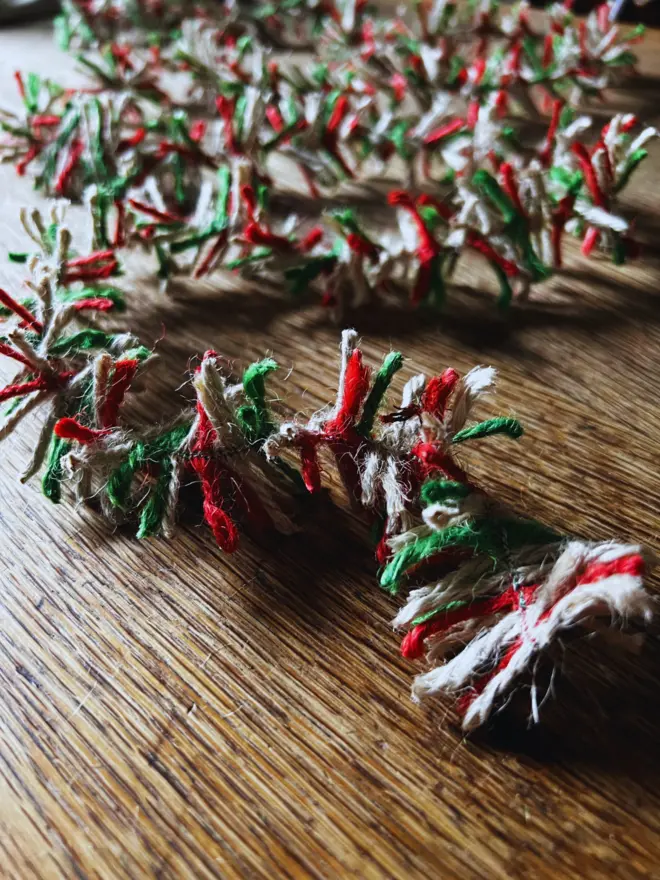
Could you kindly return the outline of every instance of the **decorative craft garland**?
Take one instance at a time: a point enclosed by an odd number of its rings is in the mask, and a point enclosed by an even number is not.
[[[125,396],[157,358],[130,333],[108,333],[97,326],[98,314],[124,308],[123,294],[110,283],[119,270],[118,250],[139,243],[154,249],[165,281],[180,255],[191,250],[197,277],[222,264],[282,277],[303,288],[323,276],[325,295],[343,301],[351,285],[359,302],[393,279],[408,285],[413,302],[442,297],[443,279],[463,247],[476,249],[490,261],[502,284],[502,302],[511,299],[510,277],[516,279],[521,293],[560,262],[561,231],[570,223],[584,233],[583,250],[606,244],[619,261],[630,251],[627,223],[613,213],[616,195],[642,155],[649,128],[633,139],[634,117],[616,116],[592,150],[576,140],[586,121],[565,118],[566,92],[604,75],[617,39],[601,11],[585,25],[573,23],[564,7],[553,7],[551,40],[533,33],[524,7],[500,26],[489,7],[420,4],[420,59],[428,75],[427,49],[440,49],[436,74],[425,83],[419,65],[381,71],[401,60],[396,47],[412,37],[404,24],[375,22],[362,4],[286,4],[265,15],[252,6],[232,5],[220,23],[204,18],[216,6],[194,6],[196,20],[153,42],[142,62],[117,40],[130,32],[134,43],[161,15],[172,29],[192,10],[187,4],[65,2],[63,28],[68,42],[97,47],[99,39],[115,41],[100,49],[102,90],[66,94],[35,77],[17,78],[26,103],[24,119],[6,117],[7,151],[20,170],[37,167],[37,182],[46,192],[88,200],[93,218],[93,253],[77,253],[58,205],[47,218],[37,210],[21,212],[21,221],[34,246],[9,256],[29,269],[29,297],[20,300],[0,289],[0,353],[20,365],[18,375],[1,392],[0,440],[36,409],[45,415],[23,482],[42,471],[43,492],[58,503],[66,483],[79,500],[96,504],[110,522],[136,522],[139,538],[173,533],[183,485],[192,483],[201,493],[204,518],[224,552],[236,549],[240,530],[291,529],[286,512],[290,495],[321,490],[323,456],[332,458],[349,497],[375,527],[381,586],[393,594],[411,590],[393,625],[406,631],[401,651],[411,660],[426,656],[432,669],[416,677],[412,696],[456,693],[466,730],[480,725],[559,632],[578,626],[593,632],[617,622],[646,624],[653,610],[642,582],[645,565],[640,547],[569,540],[503,507],[474,484],[454,456],[459,445],[498,434],[517,439],[523,431],[516,419],[501,417],[472,422],[474,406],[494,384],[494,369],[479,367],[462,376],[450,368],[431,380],[417,375],[406,383],[399,408],[387,407],[387,391],[404,358],[392,351],[375,371],[365,364],[354,330],[344,331],[336,403],[308,419],[281,423],[267,405],[266,382],[278,365],[270,358],[251,365],[236,383],[215,351],[206,351],[192,378],[197,403],[168,424],[143,429],[126,416]],[[367,233],[348,210],[331,217],[340,238],[330,251],[321,249],[326,227],[279,229],[267,205],[266,153],[287,146],[315,186],[328,184],[323,168],[351,170],[362,147],[388,161],[381,144],[397,140],[423,163],[440,161],[454,171],[452,198],[405,189],[389,194],[403,234],[399,240]],[[286,43],[320,30],[329,56],[358,51],[365,71],[344,63],[297,87],[261,58],[256,37]],[[513,149],[500,114],[505,96],[535,109],[530,94],[542,80],[552,92],[552,121],[541,150]],[[194,45],[209,51],[208,36],[190,42],[184,63],[197,75],[195,89],[164,119],[146,114],[144,103],[165,94],[160,72],[177,65],[188,29],[214,32],[211,65],[190,51]],[[485,74],[472,74],[489,43],[510,78],[475,93]],[[218,107],[222,137],[178,111],[199,102]],[[391,110],[376,139],[371,90],[393,92]],[[445,93],[468,102],[461,123],[446,120]],[[413,124],[403,107],[408,90],[428,114]],[[528,77],[522,54],[532,66],[540,45],[544,53],[544,77]],[[233,74],[232,89],[217,92],[216,62]],[[463,68],[454,59],[476,38],[479,50]],[[241,66],[248,52],[255,54],[251,73]],[[568,50],[578,40],[579,71]],[[215,169],[214,182],[205,181],[204,163]],[[532,686],[532,715],[538,715],[538,699]],[[276,133],[264,141],[265,119]],[[457,142],[428,151],[452,136]]]
[[[5,113],[2,157],[15,162],[20,175],[29,169],[45,195],[92,200],[98,249],[140,245],[154,252],[163,282],[176,272],[191,272],[197,279],[221,268],[281,283],[295,296],[314,288],[338,316],[389,291],[403,291],[412,303],[442,304],[460,254],[479,252],[489,263],[500,287],[499,304],[504,307],[561,267],[564,231],[580,236],[585,255],[598,248],[620,263],[638,251],[617,200],[656,132],[629,114],[616,115],[594,139],[592,119],[576,112],[584,96],[598,94],[634,64],[631,45],[642,36],[639,28],[626,35],[609,21],[606,3],[584,21],[574,20],[565,4],[549,7],[546,30],[534,29],[525,3],[502,17],[493,2],[460,4],[419,2],[417,26],[376,17],[365,2],[209,5],[66,0],[58,30],[96,84],[89,89],[68,90],[33,75],[16,77],[25,108],[20,115]],[[390,192],[382,212],[398,225],[370,230],[353,210],[332,211],[310,223],[272,210],[274,156],[295,162],[315,197],[345,180],[380,173],[394,161],[405,167],[406,189]],[[273,54],[272,46],[314,39],[316,57],[309,71]],[[522,131],[532,121],[545,132],[530,140]],[[151,29],[162,13],[165,21],[158,32]]]
[[[104,280],[118,269],[112,250],[76,257],[69,233],[55,212],[48,224],[37,210],[20,216],[38,251],[25,258],[31,273],[31,301],[19,302],[2,290],[0,299],[13,325],[0,342],[0,353],[20,364],[19,374],[0,394],[9,405],[0,428],[1,440],[38,406],[46,411],[41,433],[22,479],[27,480],[44,466],[43,493],[57,503],[67,482],[80,501],[96,503],[111,522],[138,521],[138,537],[173,534],[182,482],[195,480],[202,495],[204,516],[221,550],[235,551],[241,526],[260,532],[271,528],[290,529],[283,500],[303,487],[313,494],[322,488],[321,454],[328,450],[352,502],[369,517],[380,535],[376,557],[382,565],[381,586],[393,594],[420,581],[395,619],[395,628],[408,628],[402,650],[412,660],[426,653],[432,665],[452,654],[454,659],[416,678],[413,696],[458,691],[466,730],[485,721],[499,698],[560,631],[578,625],[592,631],[616,621],[647,622],[651,615],[651,599],[642,586],[644,562],[640,547],[567,541],[541,525],[504,509],[473,484],[453,454],[458,445],[497,434],[518,438],[523,430],[514,418],[497,417],[471,424],[474,405],[493,384],[495,371],[481,366],[462,377],[451,368],[428,380],[418,375],[407,381],[399,408],[388,410],[384,402],[390,382],[403,363],[402,355],[391,351],[375,373],[365,364],[353,330],[344,331],[336,403],[308,420],[279,423],[267,405],[266,380],[277,364],[269,358],[248,366],[240,383],[233,383],[216,351],[206,351],[192,379],[197,404],[169,424],[143,430],[122,417],[124,400],[135,378],[155,360],[131,333],[110,334],[88,324],[84,316],[123,306],[121,294]],[[301,461],[299,471],[290,464],[291,452]]]

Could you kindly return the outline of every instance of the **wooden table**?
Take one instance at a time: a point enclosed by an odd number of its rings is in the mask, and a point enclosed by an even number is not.
[[[194,520],[170,543],[111,532],[91,511],[53,506],[39,494],[38,481],[22,488],[16,481],[35,429],[27,424],[2,447],[0,523],[0,873],[8,878],[103,877],[407,877],[660,877],[660,652],[653,634],[639,656],[583,643],[568,645],[542,725],[529,731],[518,713],[503,713],[493,731],[472,739],[462,738],[449,703],[427,711],[408,702],[413,668],[398,657],[398,641],[388,628],[396,605],[378,590],[368,540],[351,515],[312,505],[303,515],[313,526],[304,538],[285,538],[266,546],[245,540],[236,556],[222,556],[206,527]],[[468,461],[481,481],[498,496],[558,528],[591,538],[635,539],[658,549],[660,325],[660,149],[653,147],[653,157],[627,197],[642,239],[651,244],[641,262],[622,269],[572,253],[566,273],[502,320],[482,292],[485,275],[477,263],[469,265],[446,313],[436,320],[405,310],[355,318],[372,363],[392,345],[411,357],[407,372],[490,363],[501,369],[498,402],[487,411],[516,414],[528,428],[520,445],[488,440]],[[277,387],[292,408],[311,412],[335,394],[338,332],[317,308],[299,310],[259,289],[247,293],[208,285],[180,286],[168,297],[156,292],[144,266],[128,321],[149,342],[161,337],[162,365],[142,399],[144,408],[173,406],[190,357],[211,345],[242,365],[272,349],[284,368]],[[54,49],[45,25],[0,34],[1,101],[8,104],[13,67],[66,75],[71,63]],[[634,107],[649,121],[658,121],[660,32],[648,38],[634,94],[612,93],[610,107]],[[28,182],[3,169],[3,250],[19,247],[18,205],[39,203]],[[2,285],[16,285],[20,273],[6,273]]]

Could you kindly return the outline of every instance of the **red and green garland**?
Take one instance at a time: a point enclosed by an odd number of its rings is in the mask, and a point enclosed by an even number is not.
[[[17,376],[0,391],[2,440],[30,413],[40,412],[43,424],[22,480],[41,474],[43,493],[55,503],[70,494],[97,507],[110,523],[134,523],[139,538],[173,534],[186,486],[198,492],[205,521],[222,551],[235,551],[241,532],[291,531],[288,513],[300,493],[322,491],[323,469],[333,462],[351,502],[374,527],[381,586],[392,594],[411,591],[393,624],[406,632],[401,652],[412,661],[426,656],[431,668],[416,678],[412,696],[454,693],[467,730],[484,722],[560,633],[577,627],[593,632],[616,623],[647,624],[653,609],[643,583],[645,561],[640,547],[570,540],[505,508],[474,484],[455,456],[460,446],[498,434],[517,439],[523,428],[510,416],[473,421],[474,408],[495,381],[490,367],[408,379],[399,406],[388,404],[388,389],[404,358],[392,351],[375,370],[365,363],[355,331],[344,331],[335,403],[307,420],[281,421],[268,406],[267,382],[278,365],[270,357],[250,365],[237,382],[218,353],[207,350],[190,380],[197,401],[170,423],[142,427],[126,415],[126,397],[158,359],[130,333],[109,333],[98,326],[102,313],[124,309],[124,295],[112,283],[124,249],[140,246],[154,253],[162,283],[181,270],[202,278],[220,267],[279,283],[296,295],[314,287],[337,312],[370,301],[386,290],[404,289],[412,303],[442,303],[457,260],[466,250],[487,259],[499,282],[502,306],[561,267],[563,232],[579,235],[585,255],[598,246],[622,263],[636,248],[616,201],[654,133],[630,115],[616,115],[591,142],[583,138],[592,123],[576,105],[634,62],[628,46],[639,34],[621,35],[603,6],[585,22],[574,20],[566,6],[551,6],[546,30],[535,29],[524,5],[501,17],[493,4],[419,3],[416,24],[381,20],[363,3],[210,4],[66,2],[58,30],[96,81],[89,89],[68,91],[34,75],[16,75],[24,110],[4,117],[4,154],[47,195],[86,201],[92,210],[93,252],[76,253],[58,205],[47,219],[38,211],[21,213],[31,246],[9,256],[30,270],[27,297],[0,291],[0,354],[17,364]],[[372,228],[349,207],[304,220],[278,213],[270,165],[275,153],[298,165],[313,195],[398,162],[406,177],[385,199],[394,224]],[[306,70],[273,52],[302,42],[314,42],[318,63]],[[545,133],[531,144],[523,142],[521,122],[540,119]],[[532,682],[532,715],[537,718],[539,701]]]
[[[106,333],[89,318],[124,304],[120,293],[108,282],[119,267],[111,249],[80,257],[71,249],[71,236],[55,214],[48,225],[36,210],[21,217],[38,250],[25,258],[32,275],[29,298],[20,300],[0,290],[5,319],[0,353],[18,364],[18,374],[0,393],[5,409],[0,428],[0,440],[18,426],[24,416],[38,409],[43,425],[22,480],[42,472],[43,493],[56,503],[70,490],[78,500],[95,505],[111,524],[135,522],[139,538],[173,534],[180,508],[181,486],[197,487],[204,517],[220,549],[233,553],[244,528],[255,534],[292,528],[287,512],[300,492],[319,493],[323,484],[323,463],[332,459],[349,498],[377,531],[381,586],[392,594],[413,586],[408,603],[395,618],[395,627],[408,629],[402,648],[404,656],[417,660],[427,652],[432,664],[452,658],[415,679],[414,696],[455,691],[467,729],[483,723],[520,676],[561,631],[578,626],[593,631],[618,621],[646,623],[651,615],[651,599],[643,587],[644,559],[639,547],[571,541],[502,507],[473,483],[455,456],[459,446],[496,435],[520,438],[523,429],[515,418],[498,417],[472,422],[474,407],[494,383],[494,369],[479,367],[462,376],[450,368],[435,377],[414,376],[406,383],[399,407],[387,404],[389,384],[403,365],[402,355],[391,351],[376,370],[366,365],[354,330],[343,332],[338,392],[334,404],[307,420],[280,421],[268,406],[267,381],[278,365],[270,357],[248,366],[238,383],[228,374],[225,359],[207,350],[191,378],[197,403],[170,423],[144,428],[124,416],[126,395],[155,358],[132,334]],[[532,688],[532,711],[536,717],[538,700]]]
[[[16,76],[24,110],[4,118],[2,153],[23,175],[29,170],[43,194],[92,202],[98,249],[142,246],[153,252],[162,282],[181,272],[200,278],[220,269],[274,282],[295,296],[314,290],[338,315],[390,293],[403,292],[412,304],[443,304],[459,257],[475,252],[488,262],[499,285],[499,305],[506,307],[562,267],[564,232],[580,237],[585,255],[598,248],[620,264],[637,253],[630,222],[623,214],[618,199],[656,130],[642,127],[634,116],[622,113],[598,129],[578,108],[632,69],[639,29],[626,33],[609,21],[607,3],[581,22],[563,5],[550,6],[543,26],[533,25],[524,3],[501,15],[495,4],[418,3],[416,22],[382,19],[365,3],[320,4],[243,5],[158,4],[166,23],[155,33],[156,4],[91,2],[65,3],[60,31],[93,81],[88,89],[68,90],[34,74]],[[349,209],[300,218],[277,211],[276,160],[296,165],[315,199],[349,179],[365,180],[390,168],[405,184],[388,193],[377,229]],[[285,56],[273,46],[301,44],[316,53],[304,66],[290,47]],[[529,140],[530,121],[539,133]]]

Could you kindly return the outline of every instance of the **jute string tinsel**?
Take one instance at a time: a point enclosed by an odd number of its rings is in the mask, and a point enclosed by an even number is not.
[[[355,330],[344,331],[336,402],[307,420],[279,421],[268,406],[267,379],[278,366],[270,357],[247,367],[240,382],[233,382],[223,358],[207,350],[191,378],[197,402],[170,423],[144,429],[125,415],[129,389],[156,359],[132,334],[103,332],[94,322],[99,313],[123,307],[122,295],[108,282],[119,266],[111,249],[79,257],[72,249],[71,236],[55,210],[49,223],[35,210],[20,217],[37,250],[25,258],[31,275],[29,298],[21,301],[0,290],[6,329],[0,341],[0,353],[18,363],[19,373],[0,393],[6,407],[0,429],[2,439],[31,411],[42,412],[42,428],[23,481],[42,470],[43,492],[57,503],[66,483],[80,501],[92,501],[111,522],[137,522],[138,537],[173,534],[183,483],[199,487],[205,519],[222,551],[234,552],[243,526],[255,533],[292,527],[285,511],[297,491],[320,492],[323,461],[332,458],[352,504],[370,521],[379,536],[377,550],[382,587],[393,594],[413,588],[393,625],[407,630],[402,651],[411,660],[426,655],[432,668],[415,679],[414,698],[439,693],[457,693],[466,729],[479,725],[558,635],[570,628],[597,631],[607,625],[647,623],[653,605],[643,586],[644,560],[640,547],[568,540],[537,523],[504,508],[473,483],[455,456],[459,446],[495,435],[519,438],[523,429],[515,418],[499,417],[473,422],[474,407],[494,383],[495,370],[479,366],[462,377],[452,368],[435,377],[414,376],[405,385],[400,405],[393,409],[385,403],[389,385],[404,363],[400,353],[390,352],[376,371],[365,364]],[[538,700],[532,687],[532,715],[538,717]]]
[[[143,428],[127,413],[126,398],[157,358],[130,333],[108,333],[97,322],[104,312],[124,308],[123,294],[111,284],[122,249],[141,246],[155,254],[162,283],[181,270],[200,278],[222,267],[286,283],[296,294],[315,286],[336,311],[370,301],[385,289],[405,289],[412,303],[441,303],[459,255],[472,250],[488,261],[500,283],[500,303],[506,305],[561,265],[564,230],[580,236],[585,254],[598,246],[620,263],[634,251],[629,222],[620,213],[617,196],[645,154],[644,143],[656,133],[627,114],[615,116],[589,145],[582,140],[592,121],[577,110],[584,97],[605,88],[635,62],[629,47],[640,33],[620,34],[606,4],[581,23],[562,5],[549,8],[546,30],[535,29],[524,4],[501,16],[492,3],[419,2],[416,23],[378,19],[364,2],[209,3],[65,1],[58,31],[96,82],[71,92],[33,74],[16,76],[24,111],[4,114],[2,152],[47,195],[87,202],[93,219],[92,253],[76,253],[58,204],[49,216],[23,210],[20,219],[33,244],[9,257],[30,270],[27,298],[0,291],[1,354],[17,363],[19,373],[0,393],[2,440],[30,413],[42,414],[42,427],[22,480],[41,474],[44,494],[58,503],[67,485],[79,501],[93,502],[110,522],[136,523],[138,537],[169,536],[176,526],[183,486],[199,490],[205,520],[223,551],[235,551],[241,529],[289,531],[293,495],[320,491],[327,457],[334,461],[349,498],[376,530],[381,586],[393,594],[409,588],[409,599],[393,622],[406,632],[402,653],[413,660],[426,655],[431,668],[415,680],[413,695],[456,693],[467,729],[482,723],[562,631],[647,623],[653,608],[642,584],[644,561],[640,547],[572,541],[503,507],[472,482],[455,455],[461,445],[497,434],[518,438],[523,428],[507,416],[473,422],[473,408],[495,382],[492,368],[409,379],[398,408],[386,405],[387,390],[404,359],[391,351],[376,371],[365,365],[354,331],[344,331],[336,402],[307,421],[280,422],[268,406],[267,381],[277,365],[270,357],[249,366],[237,383],[216,351],[206,351],[191,379],[197,402],[169,423]],[[277,153],[298,165],[313,195],[391,166],[403,181],[386,198],[399,230],[371,229],[349,208],[311,221],[280,216],[272,205],[272,157]],[[313,43],[316,62],[305,70],[272,50]],[[546,118],[544,135],[531,144],[522,139],[523,126]],[[532,687],[532,716],[539,714],[536,692]]]
[[[414,5],[415,21],[382,18],[364,2],[196,3],[66,0],[59,22],[61,43],[72,50],[93,81],[89,89],[67,90],[34,74],[16,76],[24,110],[4,115],[2,157],[15,162],[19,175],[29,170],[43,193],[92,203],[98,249],[143,246],[154,253],[163,284],[178,271],[202,277],[223,268],[270,280],[298,294],[314,289],[337,314],[401,290],[412,303],[442,304],[459,256],[475,252],[488,262],[499,284],[499,304],[505,307],[561,267],[564,232],[580,237],[585,255],[598,248],[619,264],[637,252],[630,225],[618,203],[620,193],[645,154],[644,143],[656,133],[629,114],[617,115],[596,134],[592,121],[578,110],[585,99],[618,82],[636,61],[630,46],[642,36],[639,28],[626,33],[609,20],[610,6],[603,4],[584,21],[574,19],[567,4],[549,6],[543,25],[534,24],[524,2],[501,14],[495,2],[453,3],[425,0]],[[403,184],[383,198],[382,224],[373,229],[350,208],[320,215],[314,220],[282,216],[272,207],[276,155],[299,167],[313,196],[336,189],[343,180],[373,176],[391,168]],[[313,49],[313,61],[301,66],[292,49]],[[529,140],[530,121],[540,133]]]

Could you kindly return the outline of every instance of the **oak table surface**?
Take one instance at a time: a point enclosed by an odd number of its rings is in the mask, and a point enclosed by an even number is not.
[[[379,592],[368,536],[338,497],[305,508],[306,536],[259,542],[245,539],[236,555],[222,556],[205,525],[193,519],[170,541],[137,541],[123,531],[114,533],[91,511],[48,503],[35,481],[23,488],[17,481],[35,426],[27,424],[1,448],[0,467],[0,875],[12,878],[237,877],[461,877],[660,877],[660,655],[654,633],[638,655],[583,641],[567,644],[540,727],[527,729],[526,708],[502,712],[492,730],[465,740],[448,701],[426,711],[408,701],[413,668],[398,656],[398,641],[389,628],[397,604]],[[617,269],[604,259],[585,261],[572,249],[567,271],[503,320],[492,306],[482,265],[470,262],[442,317],[393,309],[353,317],[371,364],[393,346],[409,356],[406,373],[489,363],[501,370],[497,399],[483,414],[514,413],[528,428],[521,442],[485,441],[467,459],[480,481],[499,497],[564,531],[595,539],[615,537],[658,548],[660,328],[660,150],[654,145],[647,166],[625,198],[647,252],[635,265]],[[129,324],[148,341],[159,341],[162,363],[140,402],[152,414],[176,409],[191,357],[213,346],[241,366],[271,350],[283,366],[277,389],[290,408],[311,413],[335,394],[338,332],[316,306],[298,309],[254,284],[249,292],[215,282],[158,294],[145,267],[135,282]],[[0,33],[0,103],[10,104],[15,67],[65,77],[72,64],[53,48],[47,25]],[[611,93],[608,107],[635,109],[650,123],[660,114],[660,32],[649,35],[633,91]],[[41,202],[28,184],[3,167],[2,252],[20,247],[17,207]],[[15,285],[22,275],[3,270],[2,285]]]

